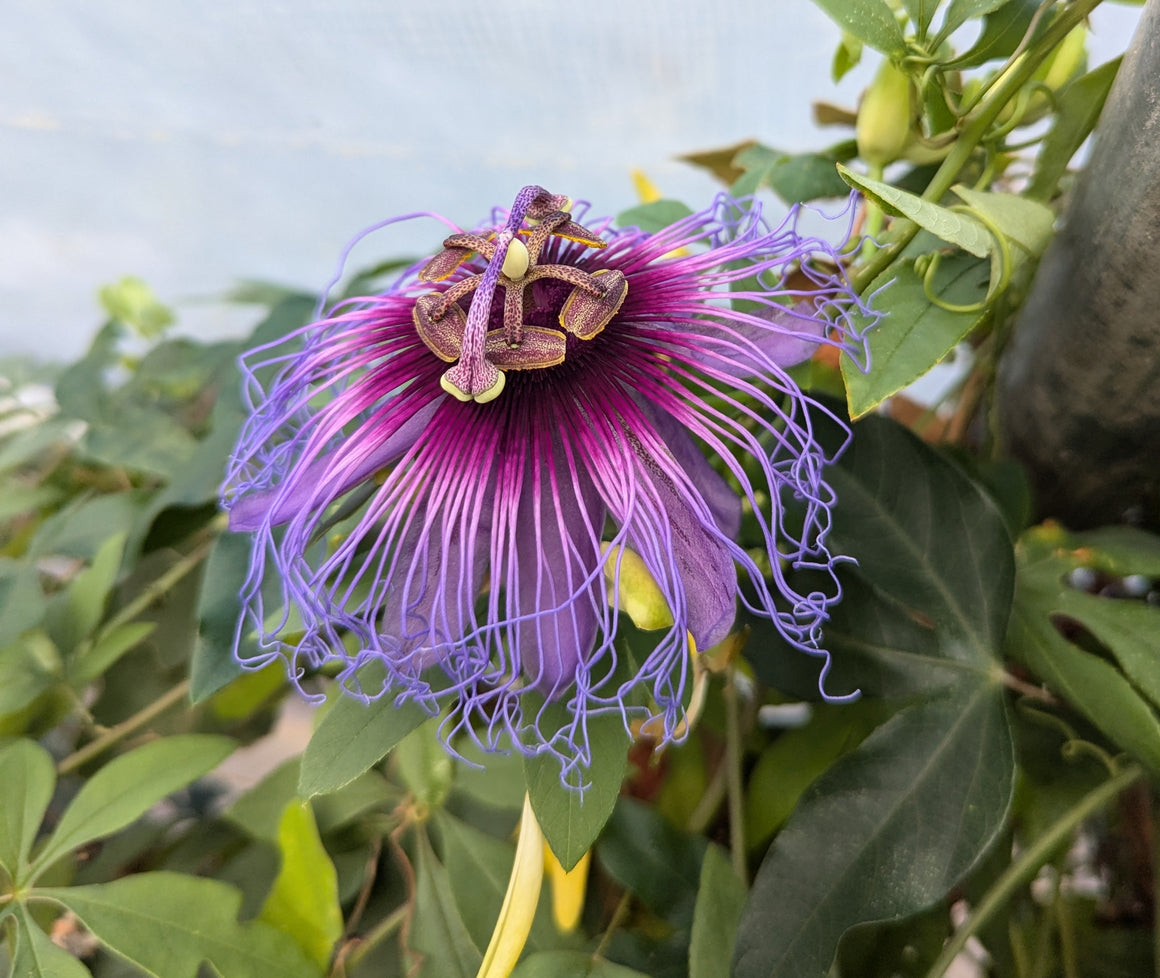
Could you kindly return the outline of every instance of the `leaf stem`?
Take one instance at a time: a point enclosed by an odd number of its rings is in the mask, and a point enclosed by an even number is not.
[[[969,939],[991,920],[1000,909],[1013,897],[1017,890],[1028,883],[1059,847],[1065,843],[1080,824],[1101,809],[1145,773],[1141,767],[1133,764],[1126,767],[1089,793],[1059,819],[1008,867],[993,885],[967,919],[947,943],[925,978],[942,978]]]
[[[353,969],[360,963],[363,957],[386,939],[393,935],[402,925],[410,912],[409,904],[403,904],[385,918],[366,934],[357,944],[345,960],[344,969],[346,963]]]
[[[138,712],[122,722],[112,727],[88,744],[61,760],[57,766],[58,775],[63,776],[71,773],[136,731],[144,727],[158,716],[188,697],[191,682],[187,678]]]

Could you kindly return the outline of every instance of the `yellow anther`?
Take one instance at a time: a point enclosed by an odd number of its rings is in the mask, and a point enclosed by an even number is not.
[[[479,404],[487,403],[498,397],[505,387],[506,379],[504,371],[498,371],[495,383],[488,389],[474,396],[474,400]]]
[[[544,870],[545,841],[531,806],[530,798],[525,794],[514,864],[501,911],[483,960],[476,978],[507,978],[514,969],[527,940],[538,903]]]
[[[440,379],[440,385],[446,392],[462,402],[468,402],[472,400],[472,396],[459,388],[450,380],[445,372]]]
[[[592,850],[587,851],[572,870],[566,872],[549,846],[544,847],[544,867],[549,879],[551,895],[552,916],[557,930],[564,934],[571,933],[579,923],[585,900],[588,873]]]
[[[490,402],[498,397],[502,392],[505,386],[506,378],[503,370],[498,370],[496,379],[491,387],[477,394],[473,395],[459,388],[448,376],[449,372],[445,372],[440,379],[440,385],[446,392],[462,402],[474,401],[481,404]]]
[[[526,273],[530,264],[530,257],[527,247],[520,238],[516,237],[511,240],[506,252],[502,266],[502,274],[512,281],[520,281]]]

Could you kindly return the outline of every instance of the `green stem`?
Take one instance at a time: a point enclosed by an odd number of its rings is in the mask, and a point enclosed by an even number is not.
[[[727,671],[724,692],[726,715],[726,771],[729,815],[730,845],[733,869],[742,881],[748,883],[745,842],[742,772],[742,752],[740,719],[735,680],[735,667],[730,665]]]
[[[1084,21],[1103,0],[1076,0],[1059,14],[1037,43],[1014,60],[995,82],[990,92],[959,121],[960,135],[922,195],[922,199],[937,203],[956,181],[960,173],[1005,106],[1031,78],[1035,71],[1070,31]],[[919,225],[907,220],[899,220],[894,226],[895,240],[887,247],[880,249],[850,280],[858,294],[863,294],[871,283],[894,262],[919,231]]]
[[[351,952],[346,962],[353,969],[359,964],[363,957],[398,930],[405,920],[410,910],[409,905],[405,904],[390,914],[372,929],[366,935]]]
[[[183,700],[188,696],[190,688],[190,680],[186,679],[138,712],[121,723],[114,726],[82,748],[62,759],[57,766],[58,775],[63,776],[71,773],[119,742],[147,725],[155,718]]]
[[[1122,791],[1144,774],[1138,765],[1130,765],[1089,793],[1014,861],[992,886],[975,909],[944,947],[942,952],[928,972],[926,978],[942,978],[971,936],[977,934],[1015,894],[1022,887],[1031,881],[1039,870],[1068,839],[1079,825],[1106,805]]]

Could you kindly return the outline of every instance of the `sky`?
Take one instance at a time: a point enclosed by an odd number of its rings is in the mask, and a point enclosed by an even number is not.
[[[317,291],[332,277],[339,252],[359,229],[395,214],[428,209],[470,226],[529,182],[593,203],[595,213],[613,214],[637,202],[629,173],[639,167],[669,196],[704,206],[719,187],[676,155],[754,138],[787,151],[819,148],[849,134],[813,126],[810,104],[815,98],[852,106],[878,63],[875,53],[836,87],[828,69],[840,31],[807,0],[584,0],[580,2],[443,0],[431,4],[377,0],[6,0],[0,32],[0,358],[18,353],[57,360],[79,357],[102,318],[96,290],[129,274],[141,277],[177,312],[180,331],[205,339],[241,334],[261,313],[222,300],[240,280],[264,280]],[[386,231],[359,247],[354,266],[433,249],[443,235],[434,224]],[[1095,12],[1094,64],[1122,51],[1140,8],[1106,3]]]

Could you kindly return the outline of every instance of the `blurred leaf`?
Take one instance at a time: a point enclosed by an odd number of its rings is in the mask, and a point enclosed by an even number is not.
[[[1040,5],[1040,0],[1009,0],[1009,2],[997,7],[984,17],[982,31],[972,47],[945,65],[944,69],[953,70],[978,66],[988,61],[1007,58],[1015,51],[1025,36],[1033,21],[1036,11]],[[1035,37],[1044,27],[1042,21],[1035,32]]]
[[[108,537],[99,547],[90,565],[74,577],[63,594],[56,596],[49,604],[46,627],[58,649],[66,655],[72,653],[83,641],[94,633],[103,617],[108,596],[114,585],[121,565],[126,535],[122,532]]]
[[[880,723],[889,715],[889,709],[878,701],[867,699],[848,705],[820,705],[814,708],[810,721],[801,727],[782,732],[773,743],[762,751],[750,773],[745,794],[745,812],[746,842],[752,848],[763,847],[790,816],[805,789],[841,756],[853,749]]]
[[[906,48],[902,30],[887,0],[814,0],[815,5],[822,9],[835,23],[870,46],[887,55],[900,53]]]
[[[482,962],[482,954],[472,941],[456,905],[451,880],[446,869],[436,858],[425,831],[421,829],[416,833],[416,855],[414,865],[416,879],[415,910],[410,933],[409,948],[423,957],[419,974],[425,978],[475,978]]]
[[[210,706],[214,716],[224,720],[238,720],[247,718],[269,703],[275,695],[287,688],[287,673],[281,662],[275,662],[256,670],[244,673],[213,695]]]
[[[1076,547],[1085,548],[1085,552],[1081,555],[1085,566],[1091,566],[1114,576],[1123,577],[1135,574],[1160,579],[1160,536],[1127,526],[1109,526],[1071,535]]]
[[[834,52],[831,64],[831,78],[837,84],[846,74],[860,63],[863,51],[863,42],[848,31],[843,31],[841,40]],[[848,124],[853,125],[855,120],[851,120]],[[819,120],[819,124],[828,124]]]
[[[75,439],[69,435],[74,423],[58,418],[48,418],[30,427],[7,436],[0,438],[0,475],[28,463],[55,446],[68,444]]]
[[[15,911],[18,924],[16,931],[16,946],[11,972],[12,978],[91,978],[91,974],[80,961],[54,943],[41,929],[33,919],[28,907],[22,904]]]
[[[442,804],[450,790],[454,771],[454,763],[439,738],[439,717],[432,717],[421,724],[401,741],[394,750],[393,756],[398,776],[419,804],[435,808]]]
[[[83,687],[98,678],[122,656],[152,634],[157,627],[155,622],[134,622],[119,626],[111,631],[101,634],[91,649],[69,664],[68,673],[69,682],[77,688]]]
[[[925,31],[929,26],[935,11],[942,0],[903,0],[903,5],[910,19],[911,23],[921,31]]]
[[[861,418],[883,401],[919,378],[949,354],[952,349],[987,316],[986,308],[969,311],[953,311],[932,303],[926,294],[923,278],[916,270],[913,259],[897,262],[870,286],[868,293],[874,295],[874,309],[885,314],[867,334],[870,369],[864,373],[847,354],[842,353],[841,366],[847,387],[848,408],[852,418]],[[989,278],[987,263],[961,253],[942,260],[933,277],[932,292],[948,303],[967,306],[982,302],[986,297]]]
[[[909,915],[941,899],[964,875],[1001,830],[1014,784],[1012,745],[1002,698],[996,684],[978,683],[971,692],[929,700],[903,710],[828,771],[807,792],[761,866],[740,925],[732,974],[737,978],[797,978],[827,975],[843,933],[855,924]]]
[[[160,335],[175,319],[172,311],[160,302],[150,287],[140,278],[129,276],[99,289],[99,301],[109,316],[128,325],[140,336],[150,338]]]
[[[318,725],[303,755],[298,794],[308,797],[337,790],[377,763],[399,742],[428,718],[428,714],[417,703],[410,701],[396,704],[389,693],[367,704],[351,695],[343,693]]]
[[[734,160],[741,151],[753,145],[754,140],[746,140],[733,145],[706,151],[681,155],[676,158],[708,171],[722,183],[728,186],[734,183],[744,172],[743,168],[735,164]]]
[[[337,876],[334,866],[322,844],[309,804],[296,799],[285,806],[276,837],[281,858],[281,868],[259,917],[292,938],[320,970],[326,970],[333,948],[343,933],[343,919],[338,900]]]
[[[279,826],[286,808],[297,796],[297,785],[300,767],[300,759],[296,757],[283,762],[230,804],[222,814],[225,819],[241,828],[256,839],[273,842],[277,842]]]
[[[455,746],[461,759],[457,759],[453,790],[494,808],[519,813],[522,807],[526,790],[522,756],[516,753],[504,754],[486,752],[470,741]]]
[[[28,632],[15,642],[6,646],[0,646],[0,717],[7,716],[29,707],[40,695],[59,683],[59,656],[54,646],[44,633],[38,630]]]
[[[51,486],[40,485],[34,486],[6,485],[0,500],[0,524],[14,517],[33,513],[50,506],[59,501],[62,495],[61,491]]]
[[[39,584],[38,572],[34,564],[0,556],[0,647],[7,645],[40,621],[47,603]]]
[[[725,962],[731,960],[738,926],[747,897],[746,885],[734,872],[728,856],[717,845],[707,846],[703,860],[689,948],[689,978],[719,978]]]
[[[637,206],[622,212],[616,218],[617,225],[622,228],[634,226],[645,232],[655,233],[692,215],[693,211],[679,201],[664,199]]]
[[[37,856],[32,868],[33,877],[38,875],[66,853],[98,838],[109,835],[136,820],[158,801],[211,770],[233,751],[235,744],[231,739],[212,735],[188,734],[155,740],[110,761],[85,783],[62,815],[54,831]]]
[[[947,8],[940,31],[941,36],[948,36],[968,20],[978,18],[991,13],[1006,4],[1008,0],[952,0]]]
[[[890,214],[906,217],[945,241],[955,244],[977,257],[988,257],[993,247],[991,235],[979,222],[966,215],[953,211],[889,184],[854,172],[839,164],[837,170],[845,182],[868,197]]]
[[[219,881],[168,872],[149,872],[128,876],[107,884],[62,888],[38,888],[37,894],[56,901],[71,909],[104,945],[155,978],[196,978],[200,962],[209,961],[219,974],[233,978],[321,978],[322,971],[309,962],[291,939],[259,921],[241,925],[236,920],[241,897],[237,890]]]
[[[1060,179],[1066,171],[1069,162],[1096,125],[1122,59],[1117,58],[1102,65],[1065,86],[1056,96],[1057,106],[1052,127],[1045,138],[1036,161],[1030,185],[1025,193],[1030,198],[1047,201],[1053,196]]]
[[[51,755],[37,743],[24,739],[18,739],[0,747],[0,863],[14,880],[22,879],[28,856],[51,798],[56,783],[55,770]]]
[[[240,614],[239,595],[248,573],[252,542],[246,534],[224,533],[216,539],[207,561],[197,608],[198,633],[190,665],[191,701],[198,704],[244,673],[234,655],[234,642]]]
[[[631,799],[621,798],[597,845],[597,855],[604,869],[622,886],[632,891],[652,910],[678,927],[691,926],[707,841],[703,837],[686,835],[666,821],[650,807]]]
[[[130,531],[140,512],[141,503],[149,496],[147,492],[131,491],[80,498],[42,522],[29,546],[29,558],[36,558],[51,554],[68,556],[91,561],[103,543],[112,535]]]
[[[525,758],[524,766],[526,784],[534,813],[549,846],[565,870],[572,870],[594,842],[611,815],[627,770],[627,740],[622,719],[617,713],[590,716],[588,723],[588,744],[591,754],[591,765],[582,772],[587,780],[581,791],[561,783],[560,761],[551,754],[545,753]]]
[[[630,969],[584,952],[566,950],[544,952],[531,955],[523,959],[512,973],[511,978],[649,978],[641,972]]]
[[[1007,638],[1007,651],[1085,715],[1117,745],[1136,756],[1154,771],[1160,771],[1160,721],[1134,688],[1133,684],[1156,703],[1160,702],[1160,609],[1141,602],[1103,598],[1069,587],[1063,578],[1073,569],[1090,564],[1093,547],[1075,547],[1076,541],[1054,526],[1030,529],[1020,540],[1016,597]],[[1078,622],[1114,656],[1131,683],[1106,661],[1068,640],[1056,625],[1058,620]]]

